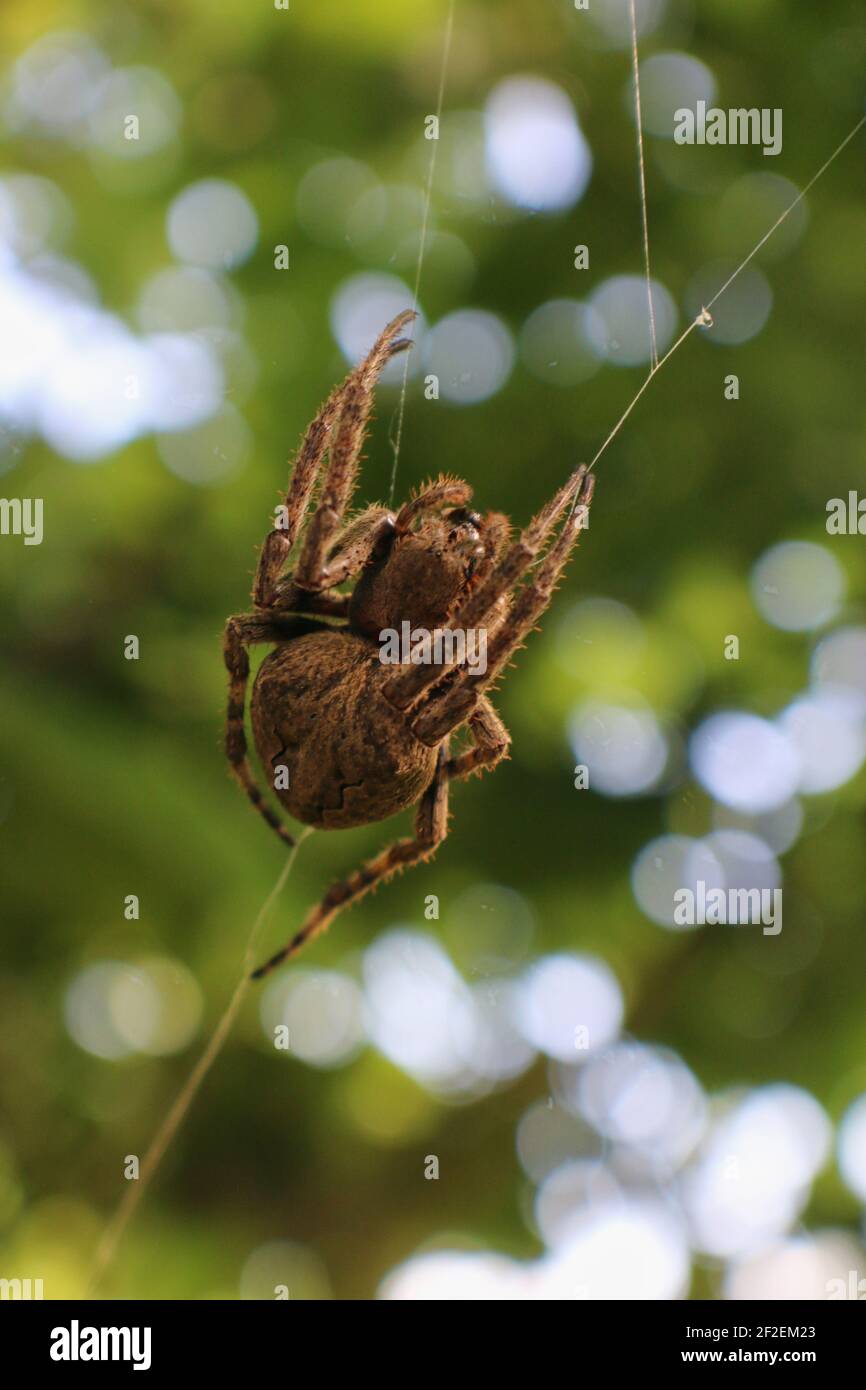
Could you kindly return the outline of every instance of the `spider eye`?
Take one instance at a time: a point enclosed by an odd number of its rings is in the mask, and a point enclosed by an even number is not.
[[[469,525],[478,529],[482,521],[480,514],[465,507],[451,509],[447,514],[447,520],[454,525]]]

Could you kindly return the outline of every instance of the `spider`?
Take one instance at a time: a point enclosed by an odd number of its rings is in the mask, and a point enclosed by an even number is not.
[[[431,858],[447,834],[449,783],[498,764],[506,756],[511,737],[486,694],[546,608],[588,514],[595,478],[582,464],[515,540],[506,515],[471,511],[472,488],[460,479],[443,476],[420,488],[397,512],[373,505],[347,520],[376,381],[389,359],[412,345],[401,333],[416,315],[406,310],[389,323],[364,360],[329,397],[302,438],[282,508],[260,551],[252,597],[254,612],[229,617],[224,632],[224,659],[230,677],[225,746],[231,772],[259,813],[287,846],[296,842],[284,822],[265,800],[249,762],[244,720],[250,645],[274,644],[255,677],[250,719],[261,764],[272,771],[275,796],[293,818],[314,828],[336,830],[377,822],[417,804],[414,837],[397,840],[346,878],[332,885],[289,942],[251,976],[260,979],[321,933],[339,912],[395,873]],[[379,638],[410,623],[412,632],[485,633],[487,665],[469,664],[454,642],[439,660],[384,664]],[[468,725],[472,746],[452,757],[449,737]],[[316,482],[320,482],[317,504],[299,540]],[[296,542],[299,546],[290,572],[285,567]],[[351,593],[338,590],[354,579]]]

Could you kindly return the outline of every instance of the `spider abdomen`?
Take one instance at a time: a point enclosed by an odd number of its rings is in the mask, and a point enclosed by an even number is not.
[[[382,666],[376,645],[349,631],[338,629],[305,634],[276,647],[263,662],[255,683],[251,705],[252,726],[258,754],[276,796],[292,817],[321,829],[343,829],[382,820],[417,802],[431,781],[436,763],[436,749],[424,746],[409,730],[404,716],[387,702],[381,690],[392,668]]]

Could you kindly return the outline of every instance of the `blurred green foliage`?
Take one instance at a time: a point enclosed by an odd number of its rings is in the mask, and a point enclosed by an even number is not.
[[[445,2],[294,0],[288,14],[245,0],[6,1],[0,19],[5,68],[44,31],[86,31],[119,63],[152,65],[171,81],[183,107],[182,133],[170,149],[128,167],[95,162],[59,141],[8,133],[2,165],[54,179],[76,211],[68,252],[89,270],[107,306],[127,315],[149,275],[170,263],[164,214],[176,191],[200,176],[226,177],[248,193],[261,220],[258,251],[232,276],[259,371],[240,404],[255,441],[243,468],[219,485],[198,488],[169,473],[149,438],[89,467],[67,462],[33,439],[3,481],[7,494],[45,497],[47,536],[41,548],[0,545],[4,648],[0,709],[4,948],[0,987],[0,1221],[6,1230],[3,1263],[44,1271],[52,1294],[80,1293],[99,1226],[122,1193],[122,1155],[142,1152],[234,985],[249,928],[282,863],[282,852],[229,782],[221,750],[224,686],[219,637],[225,616],[245,608],[255,555],[300,431],[344,368],[327,322],[330,296],[361,265],[350,249],[315,243],[295,220],[295,192],[304,172],[325,156],[357,157],[384,179],[423,183],[422,117],[434,108]],[[566,720],[578,696],[600,683],[627,684],[683,732],[719,705],[772,713],[807,684],[810,638],[771,629],[751,605],[747,573],[764,548],[784,538],[822,539],[825,503],[863,480],[863,140],[837,162],[810,196],[806,234],[783,257],[764,262],[775,303],[765,330],[738,349],[696,333],[660,375],[601,462],[592,525],[550,614],[504,683],[497,702],[514,736],[513,757],[492,776],[454,791],[452,834],[434,861],[367,899],[315,948],[314,963],[353,968],[359,949],[395,922],[424,928],[424,895],[440,895],[442,939],[459,963],[464,937],[449,917],[460,894],[493,883],[519,891],[536,919],[531,954],[570,948],[598,952],[617,972],[637,1035],[674,1046],[708,1089],[781,1078],[808,1087],[835,1117],[866,1084],[866,1017],[862,1005],[866,776],[810,803],[805,834],[784,861],[791,970],[768,973],[755,943],[708,931],[681,937],[650,924],[633,901],[628,876],[635,853],[658,833],[709,829],[709,800],[687,781],[670,796],[618,801],[574,791]],[[385,1271],[440,1232],[527,1257],[539,1248],[524,1219],[528,1187],[514,1154],[514,1125],[528,1103],[547,1094],[542,1063],[515,1084],[467,1108],[442,1105],[372,1050],[333,1073],[306,1068],[267,1046],[251,999],[122,1248],[107,1287],[117,1297],[236,1297],[239,1270],[253,1248],[279,1238],[310,1246],[324,1262],[336,1297],[371,1296]],[[594,156],[594,177],[581,203],[562,215],[477,214],[434,191],[434,226],[460,235],[473,257],[468,284],[426,268],[420,297],[430,320],[468,303],[497,313],[514,331],[548,298],[583,295],[608,275],[643,272],[626,51],[591,45],[568,0],[459,0],[445,112],[479,110],[499,78],[523,70],[552,78],[572,97]],[[802,186],[856,120],[863,98],[849,55],[864,43],[862,10],[847,2],[672,3],[644,53],[681,48],[709,64],[727,101],[784,108],[785,152],[772,168]],[[642,371],[607,368],[573,391],[544,384],[517,365],[504,391],[470,409],[429,403],[411,386],[397,492],[444,468],[469,478],[479,501],[524,521],[578,460],[592,455],[640,383]],[[77,1048],[64,1027],[63,993],[84,964],[159,954],[182,960],[200,982],[206,1003],[201,1035],[178,1056],[105,1062]],[[768,164],[756,148],[692,151],[693,188],[676,188],[668,176],[670,148],[647,140],[653,271],[680,303],[692,274],[707,261],[744,254],[761,227],[720,227],[718,202],[735,177]],[[307,842],[269,926],[277,946],[329,882],[398,831],[392,824]],[[581,595],[605,595],[632,607],[647,624],[640,667],[624,670],[615,640],[589,653],[569,643],[570,610]],[[363,470],[363,501],[387,496],[395,390],[383,391]],[[816,1186],[809,1223],[853,1224],[858,1210],[831,1167]],[[849,619],[862,619],[866,581],[862,537],[833,541],[849,581]],[[574,242],[591,246],[591,269],[582,280],[571,264]],[[426,1152],[439,1154],[446,1180],[420,1180]],[[740,633],[742,660],[722,660],[725,633]],[[272,246],[291,246],[291,272],[274,271]],[[123,920],[125,894],[141,895],[141,921]],[[722,399],[726,373],[740,375],[740,402]],[[125,634],[140,635],[141,660],[123,660]],[[796,958],[801,933],[818,944]]]

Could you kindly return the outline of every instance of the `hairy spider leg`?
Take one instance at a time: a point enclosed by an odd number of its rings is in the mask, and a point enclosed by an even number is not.
[[[449,779],[454,780],[487,770],[491,770],[507,756],[511,739],[506,726],[488,698],[482,695],[468,721],[473,738],[473,746],[463,753],[448,761],[447,768]]]
[[[247,647],[254,644],[284,641],[296,634],[304,620],[255,615],[230,616],[225,626],[223,644],[225,665],[229,674],[228,704],[225,731],[225,749],[231,772],[257,811],[285,844],[292,846],[297,843],[284,822],[265,800],[249,761],[244,721],[247,684],[250,670]]]
[[[430,858],[448,834],[448,739],[440,745],[435,774],[419,804],[416,816],[414,837],[396,841],[347,877],[331,886],[321,901],[308,915],[303,925],[287,944],[252,974],[252,979],[261,979],[301,950],[308,943],[324,932],[337,914],[395,874]]]
[[[325,597],[328,590],[354,577],[380,548],[387,548],[396,534],[393,514],[382,506],[371,506],[362,512],[340,532],[330,544],[327,560],[322,564],[319,575],[322,592],[302,589],[291,576],[282,590],[281,600],[291,605],[307,608],[312,597]],[[348,607],[348,596],[333,596],[342,598]]]
[[[345,526],[328,544],[327,558],[319,569],[319,584],[315,591],[302,588],[292,573],[276,585],[276,607],[294,611],[310,611],[312,601],[316,602],[316,611],[326,611],[317,605],[328,598],[327,590],[347,581],[359,572],[380,546],[385,546],[398,535],[408,532],[415,515],[421,511],[444,502],[459,504],[469,500],[472,494],[468,485],[455,480],[442,478],[432,483],[402,508],[396,517],[385,507],[374,505],[367,508]],[[333,595],[330,600],[339,606],[340,615],[346,613],[349,597]]]
[[[458,506],[463,505],[472,499],[473,493],[471,486],[461,480],[446,476],[442,476],[419,488],[400,509],[395,520],[395,528],[399,535],[410,531],[413,520],[424,511],[447,504]]]
[[[277,581],[293,546],[308,508],[313,488],[325,454],[330,433],[345,386],[341,384],[331,394],[306,431],[292,469],[284,503],[283,524],[271,530],[261,547],[252,595],[255,608],[268,608],[276,599]]]
[[[559,534],[541,564],[535,577],[516,597],[507,620],[495,634],[488,648],[486,670],[481,674],[468,667],[460,667],[447,687],[433,692],[416,712],[410,726],[413,732],[422,742],[431,747],[473,715],[480,695],[500,676],[504,667],[522,643],[548,605],[583,528],[586,508],[591,504],[595,481],[595,474],[587,474],[584,478],[574,506],[567,516]]]
[[[587,473],[586,465],[580,465],[566,482],[542,508],[507,551],[504,557],[494,568],[488,579],[477,587],[457,609],[447,623],[450,628],[470,629],[481,625],[502,598],[508,595],[539,555],[550,538],[558,520],[570,502],[574,503],[571,516],[582,523],[584,514],[579,500]],[[385,695],[399,709],[407,709],[457,664],[456,660],[450,664],[409,666],[402,669],[386,686]],[[588,506],[589,499],[583,497],[582,507]]]
[[[359,457],[373,400],[373,390],[379,374],[390,358],[411,346],[410,339],[394,337],[414,315],[412,311],[406,311],[394,320],[380,337],[367,360],[348,380],[339,402],[339,413],[331,436],[329,464],[318,503],[307,530],[294,576],[295,585],[315,592],[328,586],[329,580],[326,565],[327,556],[343,524],[343,518],[356,484]]]
[[[391,356],[409,346],[409,340],[395,337],[416,315],[408,309],[396,317],[383,331],[364,360],[330,395],[307,429],[292,469],[284,503],[283,525],[273,529],[266,538],[260,553],[253,591],[254,607],[271,607],[279,597],[278,581],[305,518],[316,479],[319,474],[335,421],[347,391],[353,383],[362,382],[372,385]]]
[[[506,727],[489,700],[481,695],[468,722],[474,746],[453,759],[448,756],[448,736],[441,743],[434,778],[418,806],[414,838],[397,841],[348,877],[332,886],[289,943],[254,972],[252,979],[260,979],[302,950],[304,946],[324,932],[337,915],[367,893],[399,872],[431,858],[448,833],[448,782],[494,767],[509,753],[510,737]]]

